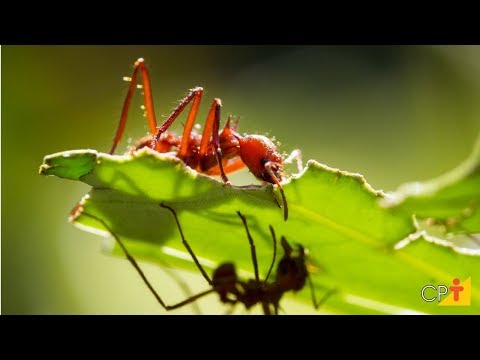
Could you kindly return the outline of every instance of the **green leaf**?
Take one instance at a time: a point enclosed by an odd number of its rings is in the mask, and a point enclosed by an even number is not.
[[[83,176],[91,171],[95,167],[97,158],[97,152],[93,150],[73,150],[49,155],[44,158],[44,162],[40,167],[40,174],[47,175],[55,175],[59,177],[74,180],[78,180]]]
[[[247,237],[236,211],[241,211],[247,218],[256,247],[261,275],[265,276],[272,258],[272,242],[268,227],[270,223],[278,235],[284,235],[292,243],[300,243],[308,248],[313,262],[319,268],[312,275],[318,299],[326,289],[334,288],[339,291],[322,306],[328,310],[347,313],[399,313],[416,311],[428,313],[478,313],[480,309],[480,288],[474,277],[472,283],[472,307],[442,307],[423,301],[420,296],[421,288],[429,283],[450,285],[454,276],[463,279],[480,273],[480,261],[478,257],[462,255],[449,246],[443,246],[418,236],[412,241],[404,240],[417,231],[410,213],[394,208],[385,209],[378,202],[386,197],[382,192],[373,190],[360,175],[333,169],[314,161],[309,161],[303,173],[294,176],[283,185],[290,210],[289,221],[283,221],[283,211],[278,205],[278,189],[270,185],[259,187],[227,187],[215,179],[197,173],[169,154],[159,154],[149,149],[143,149],[132,154],[113,156],[92,151],[59,153],[48,157],[48,163],[57,163],[56,167],[43,166],[42,174],[81,180],[93,187],[73,213],[70,221],[91,231],[105,230],[101,224],[81,213],[87,213],[103,219],[124,242],[136,258],[162,264],[184,267],[198,272],[184,246],[171,213],[158,205],[163,202],[176,209],[186,238],[204,266],[210,270],[223,261],[233,261],[243,276],[251,276],[253,269]],[[108,239],[103,246],[106,251],[121,254],[113,239]],[[308,288],[298,294],[304,301],[311,301]],[[95,165],[77,168],[79,163]]]
[[[425,231],[426,235],[441,241],[445,241],[465,252],[480,253],[480,137],[479,137],[470,156],[456,168],[437,178],[428,181],[407,183],[400,186],[397,191],[393,192],[382,201],[383,206],[408,214],[415,214],[418,220],[418,228]]]

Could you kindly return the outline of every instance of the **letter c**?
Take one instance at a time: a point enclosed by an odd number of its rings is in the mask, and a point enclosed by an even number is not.
[[[433,298],[426,298],[424,293],[427,288],[432,288],[430,289],[436,290],[436,288],[432,285],[427,285],[423,287],[421,293],[422,299],[427,302],[431,302],[435,301],[436,297],[435,295]]]

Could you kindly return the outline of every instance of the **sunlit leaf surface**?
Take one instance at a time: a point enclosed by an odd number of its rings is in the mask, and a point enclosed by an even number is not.
[[[453,278],[465,279],[480,272],[480,257],[462,254],[454,247],[427,241],[420,234],[410,241],[405,240],[412,234],[419,234],[412,213],[419,213],[403,206],[384,207],[385,194],[371,188],[362,176],[330,168],[315,161],[309,161],[303,173],[294,176],[283,185],[290,210],[289,221],[283,221],[283,211],[278,205],[280,197],[277,189],[272,186],[242,188],[225,186],[217,180],[194,172],[173,156],[142,149],[133,154],[112,156],[91,150],[70,151],[47,156],[41,168],[41,173],[84,182],[92,186],[92,190],[81,201],[81,206],[74,209],[70,221],[91,231],[105,230],[99,222],[82,214],[86,212],[104,220],[125,243],[136,258],[159,263],[166,261],[171,265],[198,271],[182,244],[180,236],[171,213],[158,205],[163,202],[176,209],[186,237],[196,254],[210,272],[218,264],[225,261],[233,261],[239,269],[251,274],[253,270],[248,241],[244,229],[235,211],[241,211],[247,218],[257,248],[260,271],[264,277],[272,259],[272,245],[268,225],[272,224],[278,235],[284,235],[291,243],[299,243],[308,248],[314,270],[312,277],[319,298],[328,288],[339,291],[324,304],[324,309],[341,313],[480,313],[480,287],[474,277],[472,283],[472,305],[468,307],[447,307],[425,302],[419,297],[422,286],[429,284],[450,284]],[[465,180],[461,189],[450,191],[472,201],[472,195],[478,196],[478,179],[478,166],[473,180]],[[111,238],[105,241],[104,251],[121,255],[120,250]],[[459,213],[450,208],[450,197],[442,201],[444,214]],[[310,292],[305,287],[296,298],[310,302]],[[425,206],[425,214],[432,217],[437,205]],[[454,201],[451,205],[459,210],[464,208]],[[474,222],[470,229],[476,229],[478,222]]]

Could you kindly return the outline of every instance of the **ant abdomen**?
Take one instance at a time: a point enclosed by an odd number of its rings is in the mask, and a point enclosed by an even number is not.
[[[179,146],[181,141],[179,137],[173,134],[168,134],[163,137],[156,143],[155,148],[156,152],[165,153],[172,151],[173,148]],[[138,150],[145,147],[152,147],[153,135],[146,135],[136,142],[134,149]]]

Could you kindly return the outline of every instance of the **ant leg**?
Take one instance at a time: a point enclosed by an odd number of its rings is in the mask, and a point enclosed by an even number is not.
[[[82,212],[82,215],[89,217],[101,223],[114,238],[119,245],[123,251],[126,257],[133,266],[137,271],[141,277],[144,282],[160,304],[166,309],[167,307],[166,305],[150,283],[139,266],[135,259],[132,257],[123,243],[120,239],[106,223],[101,219],[93,215],[89,214],[85,212]]]
[[[219,131],[220,115],[220,111],[222,104],[220,99],[215,98],[210,109],[205,125],[200,145],[199,154],[200,162],[202,162],[207,152],[210,141],[210,135],[212,138],[212,145],[214,149],[221,175],[222,179],[226,185],[231,185],[231,184],[227,177],[223,168],[222,158],[222,154],[221,149],[219,143]],[[199,164],[202,166],[202,163]]]
[[[279,303],[275,304],[277,305],[273,305],[275,306],[276,314],[277,316],[279,313],[279,311],[282,311],[283,314],[287,314],[287,313],[285,309],[281,307]]]
[[[166,309],[167,310],[173,310],[181,307],[199,299],[200,298],[211,293],[215,291],[215,289],[213,288],[193,296],[181,302],[174,305],[167,306]]]
[[[143,58],[139,58],[135,63],[135,67],[131,78],[128,92],[123,105],[120,121],[113,142],[113,144],[109,153],[113,154],[123,134],[127,119],[129,107],[135,90],[138,75],[138,71],[140,68],[142,75],[142,80],[144,92],[144,98],[147,116],[151,133],[155,135],[156,129],[156,121],[153,103],[153,99],[150,80],[146,66],[145,66]]]
[[[199,151],[201,157],[205,156],[210,142],[210,138],[212,135],[217,109],[218,107],[218,116],[219,118],[220,108],[222,106],[221,99],[215,98],[212,104],[207,117],[202,135],[202,138]]]
[[[262,302],[262,307],[265,315],[271,315],[271,313],[268,302]]]
[[[225,315],[233,315],[233,311],[234,313],[236,303],[232,303],[231,305],[224,314]]]
[[[182,141],[178,152],[178,156],[183,159],[187,156],[188,151],[188,147],[190,135],[196,118],[203,91],[204,90],[198,87],[191,92],[194,92],[194,97],[192,105],[185,124],[183,133],[182,137]]]
[[[152,141],[151,146],[152,149],[155,149],[160,137],[170,126],[189,103],[193,100],[193,103],[188,116],[187,121],[185,125],[181,143],[179,153],[182,157],[186,156],[188,150],[188,146],[189,136],[194,124],[195,119],[197,114],[199,105],[203,91],[203,87],[194,87],[189,93],[179,104],[159,128],[154,130],[155,135]]]
[[[274,248],[273,255],[273,257],[271,265],[269,269],[266,277],[263,283],[262,288],[267,282],[268,278],[270,275],[272,270],[275,263],[277,248],[277,243],[275,233],[273,228],[270,224],[269,226],[270,230],[272,236]]]
[[[82,215],[89,217],[101,223],[114,238],[121,248],[124,253],[126,257],[132,265],[136,270],[144,282],[152,293],[156,299],[164,309],[168,311],[178,308],[198,299],[216,290],[213,289],[213,288],[191,297],[177,304],[173,305],[166,305],[148,280],[138,264],[134,258],[130,254],[127,249],[123,243],[120,239],[106,223],[106,222],[99,218],[86,212],[82,212]]]
[[[291,153],[284,161],[285,164],[289,164],[293,162],[294,158],[295,159],[297,163],[297,167],[299,174],[303,169],[302,154],[300,150],[298,149],[296,149],[291,152]]]
[[[278,187],[282,197],[284,212],[284,220],[285,222],[288,218],[288,206],[286,198],[282,187],[279,181],[272,168],[273,167],[279,166],[278,165],[278,164],[274,162],[267,162],[264,166],[270,176]]]
[[[320,300],[318,303],[316,300],[315,292],[314,288],[313,283],[309,274],[307,277],[308,280],[311,293],[312,302],[316,310],[324,303],[334,294],[337,292],[337,289],[332,289],[328,290]]]
[[[204,277],[209,284],[210,285],[212,285],[212,282],[210,278],[205,271],[198,260],[193,251],[188,243],[185,238],[181,227],[176,213],[174,209],[168,206],[161,202],[160,206],[169,210],[173,215],[177,224],[182,240],[183,243],[187,250],[190,254],[193,260]]]
[[[247,224],[246,216],[242,215],[238,210],[237,213],[241,219],[245,227],[247,234],[248,239],[250,244],[252,260],[254,266],[255,278],[257,282],[261,281],[259,279],[258,264],[257,260],[255,247],[253,239],[250,234]]]
[[[170,278],[177,282],[178,285],[181,290],[186,298],[190,298],[193,294],[190,288],[186,282],[172,269],[170,265],[169,265],[164,261],[161,262],[162,269]],[[193,303],[192,306],[192,312],[197,315],[201,315],[201,311],[198,305],[199,304]]]

